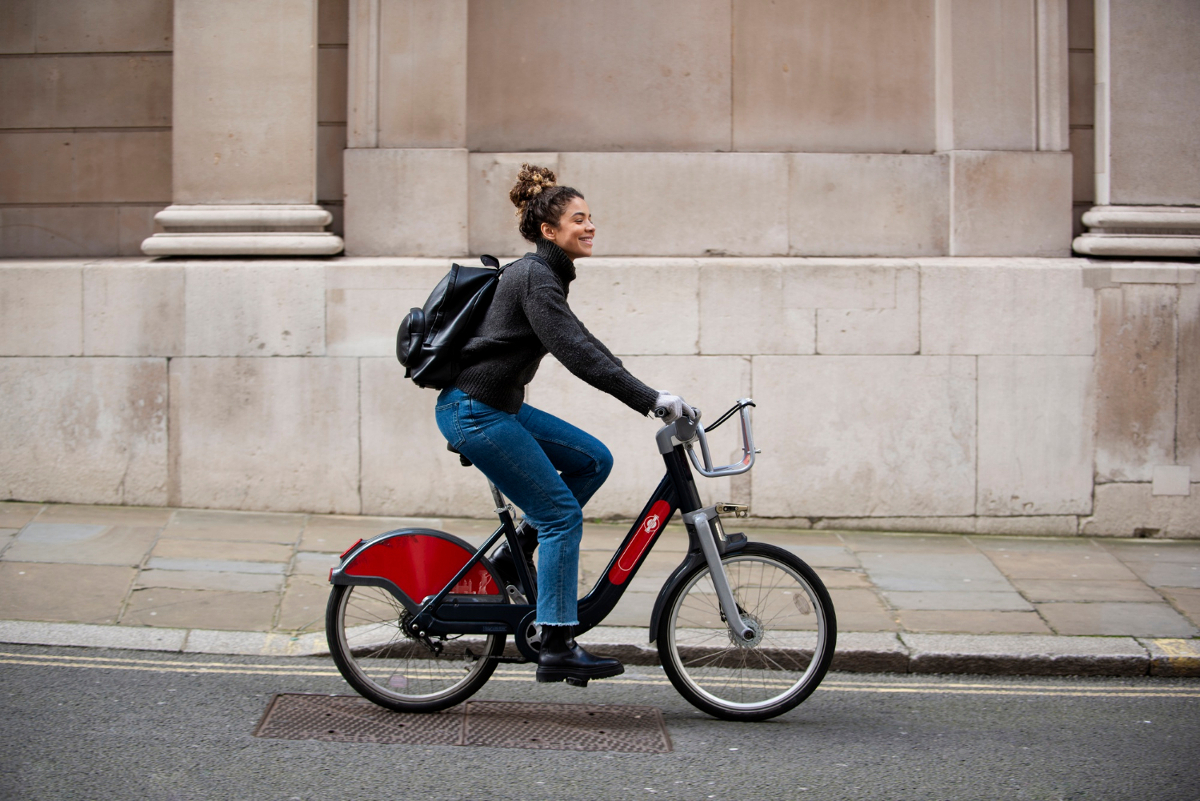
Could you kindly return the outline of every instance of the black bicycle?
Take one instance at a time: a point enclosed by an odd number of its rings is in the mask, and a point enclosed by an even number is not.
[[[813,570],[790,551],[724,531],[721,515],[745,516],[748,507],[728,502],[703,507],[690,466],[704,477],[736,475],[752,469],[756,456],[749,414],[753,401],[743,398],[709,428],[709,432],[736,414],[741,422],[742,462],[714,468],[705,429],[697,419],[681,418],[660,428],[655,437],[667,471],[593,588],[579,601],[577,634],[598,626],[612,610],[677,510],[689,537],[689,551],[659,591],[650,619],[650,642],[656,642],[662,666],[675,688],[694,706],[718,718],[761,721],[793,709],[816,689],[831,664],[836,642],[835,612],[826,588]],[[536,623],[536,586],[517,537],[512,509],[489,481],[501,525],[478,550],[454,535],[429,529],[399,529],[357,543],[345,552],[329,577],[333,587],[327,607],[326,630],[332,657],[346,681],[368,700],[400,712],[432,712],[458,704],[479,690],[501,662],[537,662],[540,630]],[[504,584],[486,555],[504,538],[513,552],[519,582]],[[512,635],[517,652],[505,655],[506,638]]]

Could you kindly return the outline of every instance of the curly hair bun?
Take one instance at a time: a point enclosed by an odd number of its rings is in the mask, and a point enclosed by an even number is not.
[[[510,191],[509,195],[510,199],[520,213],[528,202],[539,195],[546,189],[556,186],[556,174],[549,168],[524,163],[518,175],[516,183]]]

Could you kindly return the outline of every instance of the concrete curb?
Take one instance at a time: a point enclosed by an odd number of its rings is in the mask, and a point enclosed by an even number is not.
[[[1200,640],[1079,636],[913,634],[847,632],[840,634],[832,669],[836,671],[878,673],[1076,676],[1129,676],[1200,677]],[[328,654],[324,632],[292,635],[276,633],[121,627],[117,626],[17,621],[0,621],[0,643],[54,646],[106,648],[219,655],[288,656],[324,656]],[[657,648],[648,642],[645,628],[599,627],[580,637],[580,642],[632,665],[658,665]]]

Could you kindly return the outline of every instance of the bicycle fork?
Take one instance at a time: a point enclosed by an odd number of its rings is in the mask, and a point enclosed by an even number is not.
[[[684,522],[692,527],[695,531],[705,558],[724,619],[734,639],[746,642],[754,640],[758,633],[743,617],[730,588],[721,558],[728,542],[720,522],[719,511],[727,511],[744,515],[745,507],[733,504],[718,504],[682,515]]]

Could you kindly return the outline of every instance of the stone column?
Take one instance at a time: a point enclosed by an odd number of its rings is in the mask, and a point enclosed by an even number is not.
[[[993,0],[984,3],[965,0],[934,0],[935,71],[933,83],[937,150],[949,155],[950,207],[948,256],[1069,256],[1071,237],[1071,157],[1069,153],[1067,0]]]
[[[155,217],[166,231],[146,239],[141,248],[147,255],[331,255],[342,251],[342,239],[324,230],[332,217],[316,204],[317,77],[317,0],[174,0],[173,128],[172,143],[173,204]]]
[[[345,232],[348,255],[458,256],[468,252],[468,158],[466,146],[467,38],[467,0],[350,0],[348,133],[344,164]]]
[[[1196,132],[1200,125],[1200,6],[1195,0],[1096,0],[1095,7],[1095,154],[1096,206],[1084,214],[1083,223],[1091,229],[1073,242],[1076,253],[1097,256],[1200,258],[1200,163]]]

